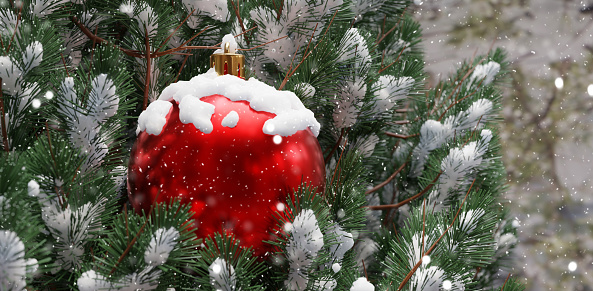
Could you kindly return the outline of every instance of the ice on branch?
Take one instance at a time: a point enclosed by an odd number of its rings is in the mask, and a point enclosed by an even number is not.
[[[231,291],[236,289],[236,276],[235,271],[232,265],[228,264],[227,261],[221,258],[217,258],[209,267],[208,269],[211,283],[215,290],[226,291]]]
[[[481,86],[486,86],[490,84],[494,80],[495,76],[499,73],[500,69],[500,64],[494,61],[491,61],[486,64],[481,64],[476,66],[469,80],[468,87],[474,84],[478,84],[481,80]]]
[[[398,101],[406,98],[416,82],[412,77],[402,77],[396,78],[390,75],[380,77],[376,85],[378,86],[379,90],[375,92],[375,104],[373,110],[374,113],[382,113],[391,109],[396,103]]]
[[[38,266],[37,261],[35,258],[25,259],[25,246],[16,233],[10,230],[0,230],[0,290],[24,290],[26,283],[25,279],[27,275],[35,272]]]
[[[179,238],[179,232],[173,227],[168,229],[162,228],[157,229],[153,235],[151,239],[148,247],[144,254],[144,259],[147,264],[155,267],[164,264],[167,260],[171,251],[173,250],[177,243],[177,239]]]
[[[381,139],[375,134],[371,134],[370,136],[364,136],[356,140],[355,144],[354,142],[354,147],[359,151],[362,156],[366,158],[370,157],[373,153],[375,148]]]
[[[420,142],[413,151],[412,168],[410,175],[417,178],[422,172],[429,154],[435,149],[440,147],[451,140],[456,136],[464,135],[467,130],[479,129],[493,117],[494,109],[492,101],[485,99],[479,99],[472,104],[467,110],[459,112],[457,115],[447,117],[443,123],[433,120],[428,120],[421,126],[420,133]]]
[[[350,291],[373,291],[375,290],[375,286],[371,283],[364,277],[361,277],[354,281],[352,286],[350,289]]]
[[[290,290],[305,290],[308,282],[308,273],[311,266],[318,253],[322,248],[324,243],[323,239],[323,235],[318,225],[317,220],[313,211],[309,209],[304,209],[294,219],[286,248],[286,254],[289,265],[289,271],[288,278],[285,282],[286,287]]]
[[[477,142],[471,142],[464,146],[451,149],[449,153],[443,160],[441,164],[441,168],[442,174],[439,178],[436,188],[429,196],[428,205],[435,205],[434,210],[439,211],[443,209],[444,203],[450,192],[456,193],[471,183],[472,179],[477,173],[477,171],[483,162],[483,156],[488,149],[492,134],[491,130],[482,130],[481,135],[481,139]]]

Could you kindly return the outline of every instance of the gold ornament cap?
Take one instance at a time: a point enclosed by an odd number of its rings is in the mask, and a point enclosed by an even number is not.
[[[230,52],[230,42],[225,42],[223,46],[223,53],[215,53],[210,56],[210,67],[215,69],[218,75],[224,75],[228,74],[243,78],[245,78],[244,68],[245,64],[245,59],[243,55],[235,53]]]

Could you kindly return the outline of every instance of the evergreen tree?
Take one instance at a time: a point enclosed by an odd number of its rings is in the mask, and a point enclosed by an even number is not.
[[[443,290],[523,290],[513,279],[495,281],[498,272],[508,264],[508,255],[516,241],[515,228],[497,199],[505,189],[497,125],[501,91],[507,66],[503,51],[497,49],[462,63],[453,75],[430,89],[425,89],[420,26],[410,17],[410,0],[241,0],[182,1],[11,0],[0,2],[0,138],[0,290],[46,289],[51,290],[170,290]],[[327,179],[322,193],[304,185],[295,191],[273,217],[281,230],[270,243],[276,251],[263,259],[241,245],[232,232],[196,239],[189,206],[174,200],[154,204],[146,214],[131,210],[126,187],[127,166],[138,127],[138,116],[168,86],[207,72],[210,67],[209,57],[226,34],[232,34],[246,58],[246,75],[281,90],[293,91],[321,124],[318,140],[324,154]]]

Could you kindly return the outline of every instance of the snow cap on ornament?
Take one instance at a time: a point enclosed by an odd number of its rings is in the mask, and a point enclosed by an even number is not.
[[[195,127],[204,133],[209,134],[213,128],[211,118],[214,111],[214,106],[201,100],[201,96],[222,95],[233,101],[247,101],[253,110],[271,113],[277,115],[266,121],[262,129],[265,134],[271,135],[290,136],[301,130],[310,129],[314,135],[318,136],[321,126],[314,116],[313,112],[306,108],[301,101],[292,91],[279,91],[275,88],[254,78],[247,79],[237,78],[239,74],[244,77],[244,59],[242,55],[235,53],[237,45],[232,35],[228,34],[223,39],[223,50],[217,50],[211,57],[212,68],[206,73],[198,75],[187,81],[180,81],[170,85],[163,90],[158,100],[152,102],[144,112],[139,116],[137,134],[143,131],[155,135],[160,135],[166,123],[166,117],[171,107],[171,99],[179,104],[179,117],[184,124],[193,123]]]

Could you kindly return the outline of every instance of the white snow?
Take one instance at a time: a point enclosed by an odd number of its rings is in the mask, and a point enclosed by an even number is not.
[[[119,107],[119,98],[116,94],[116,88],[113,81],[105,74],[101,74],[92,80],[92,88],[89,94],[90,109],[89,113],[100,123],[115,115]]]
[[[227,42],[228,43],[229,43],[229,53],[233,54],[236,53],[238,46],[237,42],[235,38],[232,34],[226,34],[222,39],[221,45],[222,49],[219,49],[214,52],[214,54],[220,54],[224,53],[224,48]]]
[[[28,183],[28,195],[32,197],[38,197],[40,193],[40,185],[34,180],[30,180]]]
[[[210,69],[207,73],[199,75],[188,81],[182,81],[172,84],[163,90],[158,101],[151,103],[146,110],[140,115],[137,133],[148,128],[148,123],[154,123],[147,132],[157,135],[162,131],[162,127],[166,122],[165,117],[171,105],[168,101],[173,100],[179,102],[181,122],[192,123],[205,133],[211,132],[212,124],[210,119],[214,109],[213,105],[200,100],[200,98],[216,94],[222,95],[233,101],[247,101],[253,110],[272,113],[277,116],[266,121],[262,129],[265,134],[273,135],[290,136],[300,130],[310,128],[316,137],[319,133],[320,125],[315,118],[313,112],[307,109],[293,92],[285,91],[279,91],[268,85],[253,78],[246,80],[230,75],[218,76],[214,69]],[[142,117],[145,112],[154,112],[149,114],[156,118]],[[161,119],[157,123],[155,119]],[[165,101],[169,105],[164,105]]]
[[[183,0],[183,4],[191,11],[191,9],[196,9],[197,13],[204,14],[216,20],[223,22],[227,22],[230,18],[227,1],[225,0],[211,0],[207,1],[199,0]]]
[[[179,103],[179,118],[182,123],[186,124],[191,123],[199,130],[207,134],[213,131],[213,125],[211,121],[211,118],[215,110],[215,106],[209,103],[204,102],[199,99],[192,96],[186,96],[186,98],[181,99]]]
[[[375,92],[375,104],[373,110],[376,113],[381,113],[389,110],[395,105],[397,101],[406,98],[416,81],[411,77],[402,77],[396,78],[390,75],[385,76],[381,76],[376,84],[380,89]]]
[[[211,283],[215,290],[226,291],[230,291],[235,290],[236,286],[236,276],[235,271],[232,265],[228,264],[225,260],[221,258],[217,258],[209,267],[208,269]]]
[[[329,249],[330,253],[332,256],[334,261],[341,261],[347,251],[348,251],[354,246],[354,242],[352,234],[345,231],[337,224],[332,225],[328,231],[329,235],[335,236],[336,243],[331,245]]]
[[[334,272],[335,273],[339,272],[341,269],[341,265],[339,263],[335,263],[332,265],[332,269]]]
[[[22,67],[23,74],[27,74],[30,70],[36,67],[40,64],[43,59],[43,48],[42,44],[38,41],[34,41],[34,42],[27,46],[27,47],[23,53],[22,57],[23,63],[23,69]]]
[[[24,244],[15,232],[8,230],[0,230],[0,285],[1,289],[8,288],[5,290],[21,290],[26,286],[25,275],[26,277],[28,267],[32,270],[37,269],[37,261],[34,259],[25,260],[25,248]]]
[[[286,253],[289,264],[289,270],[288,279],[284,282],[288,290],[305,290],[307,286],[309,268],[317,254],[322,248],[324,243],[323,236],[314,213],[311,209],[304,209],[296,216],[292,224],[291,234],[286,247]]]
[[[375,289],[374,285],[368,281],[365,277],[360,277],[355,281],[350,289],[350,291],[374,291]]]
[[[484,86],[489,85],[493,81],[495,76],[500,70],[500,64],[493,61],[491,61],[486,64],[481,64],[476,66],[471,76],[469,81],[470,85],[474,83],[479,83],[483,78],[482,84],[480,85]]]
[[[172,107],[172,103],[165,101],[160,100],[156,100],[149,105],[146,110],[141,113],[138,119],[138,126],[136,132],[137,135],[142,131],[146,130],[147,134],[160,135],[163,128],[166,123],[166,117]]]
[[[176,241],[179,237],[179,233],[173,226],[168,229],[162,228],[157,229],[154,234],[150,241],[149,245],[144,254],[144,259],[147,264],[152,266],[156,266],[164,264],[167,260],[171,251],[173,250],[177,243]]]
[[[239,116],[237,112],[235,111],[231,111],[224,117],[221,123],[221,125],[225,127],[234,128],[237,124],[239,120]]]

